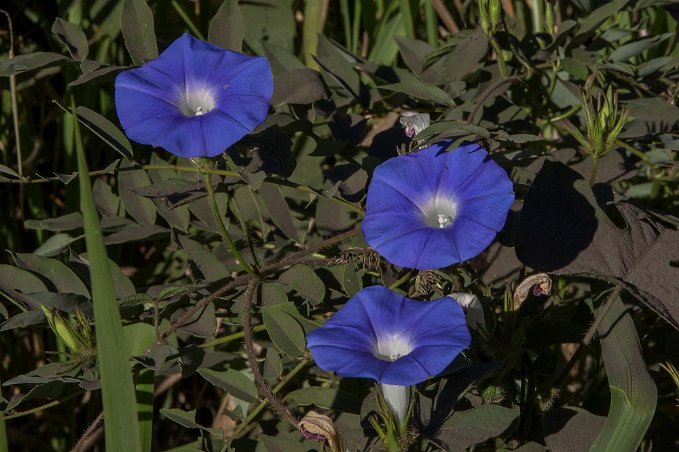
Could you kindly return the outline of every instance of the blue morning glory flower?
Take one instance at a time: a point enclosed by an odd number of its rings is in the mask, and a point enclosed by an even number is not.
[[[453,299],[448,297],[426,302],[409,299],[381,286],[373,286],[361,290],[351,299],[321,327],[309,333],[307,343],[317,365],[323,369],[333,371],[342,376],[371,378],[385,385],[411,386],[443,371],[459,353],[470,345],[471,338],[462,307]]]
[[[248,56],[237,52],[226,50],[195,38],[185,33],[171,44],[160,56],[140,67],[119,73],[115,82],[115,100],[118,116],[127,135],[134,141],[164,148],[176,155],[184,157],[212,157],[220,154],[264,121],[269,111],[269,101],[273,91],[273,83],[270,67],[266,58]]]
[[[478,256],[492,241],[504,225],[508,211],[514,200],[513,186],[505,171],[489,158],[488,153],[476,144],[461,146],[449,152],[443,152],[450,142],[444,141],[415,152],[389,159],[375,169],[367,194],[366,215],[361,225],[366,241],[385,258],[395,265],[422,270],[441,268]]]

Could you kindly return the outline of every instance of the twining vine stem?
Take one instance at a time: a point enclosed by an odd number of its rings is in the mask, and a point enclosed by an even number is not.
[[[318,243],[278,261],[262,266],[259,270],[259,275],[263,277],[282,269],[300,263],[308,263],[306,256],[360,234],[361,229],[358,227]],[[257,278],[249,274],[246,274],[237,276],[227,284],[201,300],[181,315],[160,338],[164,340],[182,326],[197,313],[210,303],[227,293],[235,287],[248,284],[251,280]]]
[[[255,294],[258,284],[258,280],[252,278],[249,282],[246,290],[243,311],[243,317],[244,339],[245,350],[249,365],[253,373],[255,382],[259,392],[262,397],[267,400],[277,414],[288,421],[295,429],[299,429],[299,421],[287,408],[266,383],[261,373],[257,360],[251,321],[251,312],[254,302]]]

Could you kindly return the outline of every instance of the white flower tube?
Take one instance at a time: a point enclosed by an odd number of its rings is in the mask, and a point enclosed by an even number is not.
[[[449,295],[454,299],[464,308],[466,320],[469,327],[470,328],[475,330],[485,326],[485,317],[482,305],[476,295],[469,293],[453,293]]]
[[[386,384],[382,383],[381,386],[383,396],[393,411],[400,425],[402,425],[406,417],[409,403],[410,393],[410,387],[406,386]]]

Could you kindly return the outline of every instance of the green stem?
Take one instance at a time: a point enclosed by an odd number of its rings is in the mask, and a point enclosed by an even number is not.
[[[406,38],[414,39],[415,35],[414,31],[412,14],[411,11],[410,0],[400,0],[400,10],[402,15],[402,19],[404,26]]]
[[[498,65],[501,75],[504,80],[508,80],[509,76],[503,54],[501,48],[494,37],[489,38],[490,43],[496,54]]]
[[[257,267],[261,267],[260,262],[253,243],[248,233],[247,229],[247,225],[240,209],[237,201],[234,195],[230,200],[232,203],[232,211],[234,215],[238,221],[249,249],[253,258],[254,264]]]
[[[427,40],[432,47],[437,47],[438,43],[437,18],[436,13],[432,4],[430,1],[425,1],[424,4],[425,20],[427,36]]]
[[[534,0],[532,6],[532,18],[533,32],[535,34],[544,32],[544,5],[543,0]]]
[[[266,407],[268,400],[264,398],[257,406],[244,420],[234,431],[233,437],[237,438],[260,412]],[[304,368],[309,361],[307,358],[303,358],[276,386],[272,390],[273,394],[277,394],[290,380]]]
[[[250,267],[239,252],[222,219],[216,200],[209,173],[201,171],[209,200],[211,206],[222,236],[229,248],[241,267],[249,274],[255,277],[258,277],[257,273]]]
[[[598,169],[598,165],[599,159],[597,158],[592,158],[592,171],[589,180],[589,186],[593,186],[596,180],[597,171]]]
[[[349,9],[348,0],[340,0],[340,9],[343,20],[343,26],[345,38],[345,45],[347,49],[351,49],[351,41],[352,37],[351,24],[351,19]]]
[[[0,415],[0,420],[2,421],[21,417],[42,411],[65,402],[78,396],[83,394],[86,391],[82,390],[69,395],[60,400],[55,400],[46,404],[24,411],[9,415]]]
[[[397,288],[410,278],[411,278],[413,272],[409,270],[406,274],[396,281],[389,286],[389,289],[393,289],[392,290]]]
[[[208,342],[202,344],[197,347],[200,348],[209,348],[214,346],[223,344],[231,342],[235,340],[243,338],[245,333],[244,331],[240,331]],[[263,324],[252,327],[253,333],[264,331],[266,328]]]
[[[195,36],[201,40],[205,40],[203,35],[180,5],[178,4],[176,0],[172,0],[171,4],[174,8],[180,17]]]

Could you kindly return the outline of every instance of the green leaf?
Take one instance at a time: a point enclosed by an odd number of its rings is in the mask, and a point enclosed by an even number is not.
[[[75,138],[81,200],[85,229],[86,244],[91,270],[91,281],[98,356],[101,379],[103,404],[106,421],[104,425],[106,449],[129,452],[140,451],[140,438],[137,420],[135,395],[131,371],[126,351],[119,345],[125,342],[118,305],[115,298],[112,278],[98,216],[94,202],[90,180],[78,122],[75,121]]]
[[[28,71],[42,68],[62,65],[73,61],[73,60],[61,54],[49,52],[35,52],[29,54],[16,56],[0,63],[0,76],[5,76],[7,77]]]
[[[299,356],[304,350],[306,342],[303,328],[295,318],[287,312],[284,307],[288,305],[294,309],[293,303],[285,303],[272,306],[265,306],[262,310],[264,324],[271,339],[275,346],[283,352],[291,356]]]
[[[635,40],[624,44],[611,53],[610,60],[614,62],[621,62],[638,55],[644,51],[654,47],[674,35],[673,33],[664,34]]]
[[[149,186],[151,182],[146,172],[142,170],[125,170],[118,173],[118,191],[124,206],[127,211],[138,223],[142,224],[153,225],[156,220],[156,209],[154,203],[150,200],[135,193],[134,188]],[[131,162],[124,160],[120,168],[126,168],[134,166]]]
[[[446,92],[434,85],[423,82],[413,78],[407,81],[379,86],[379,89],[394,91],[404,93],[416,98],[430,102],[435,104],[439,104],[447,106],[452,106],[453,102]]]
[[[207,281],[214,281],[231,276],[230,272],[223,262],[220,261],[214,254],[210,252],[199,243],[184,236],[178,236],[179,243],[181,247],[188,255],[191,260],[196,266],[202,275],[195,275]]]
[[[158,56],[152,11],[145,0],[124,0],[122,9],[121,24],[121,28],[126,47],[134,63],[140,65]]]
[[[314,405],[321,408],[339,410],[338,411],[359,413],[361,406],[361,400],[353,394],[333,388],[315,387],[308,387],[293,391],[287,394],[285,398],[293,401],[299,405],[305,406]]]
[[[582,408],[569,406],[552,408],[545,413],[543,421],[543,428],[545,435],[545,441],[550,450],[556,451],[559,450],[589,450],[602,429],[606,418],[602,416],[595,415]]]
[[[437,438],[449,446],[458,449],[464,449],[500,435],[519,417],[519,408],[513,409],[491,404],[486,404],[464,411],[456,411],[450,419],[443,424]]]
[[[329,40],[324,35],[320,35],[318,43],[317,59],[322,68],[336,78],[354,97],[358,97],[360,93],[361,83],[358,75],[352,66],[352,61],[350,61],[348,56],[341,51]]]
[[[219,8],[210,22],[208,33],[208,41],[225,49],[233,50],[238,52],[242,52],[242,44],[244,35],[242,18],[239,6],[237,0],[224,0]]]
[[[516,256],[526,265],[539,271],[570,275],[587,275],[606,280],[620,279],[634,295],[679,330],[679,301],[676,296],[679,291],[679,268],[672,265],[679,242],[679,231],[661,224],[648,212],[627,202],[600,206],[594,192],[581,175],[561,162],[545,161],[525,198],[515,238]]]
[[[241,372],[231,369],[224,371],[218,371],[207,368],[200,368],[197,372],[210,383],[228,392],[235,397],[249,403],[258,401],[257,389],[254,382]]]
[[[90,294],[85,284],[76,275],[73,271],[61,262],[57,260],[38,256],[34,254],[26,253],[20,253],[12,255],[17,266],[41,275],[52,283],[57,292],[78,294],[90,299]]]
[[[294,14],[294,9],[292,5],[292,0],[278,0],[266,2],[241,2],[240,6],[246,43],[257,54],[263,54],[262,42],[272,42],[290,51],[294,51],[294,41],[297,29]]]
[[[56,35],[58,40],[67,47],[68,51],[75,60],[82,61],[87,57],[89,50],[88,42],[84,32],[78,25],[65,21],[58,17],[53,24],[51,32]]]
[[[39,277],[28,271],[10,265],[0,264],[0,289],[6,289],[18,291],[24,294],[28,294],[36,292],[48,292],[47,286],[45,284]]]
[[[423,68],[424,57],[433,50],[432,46],[426,42],[419,40],[411,39],[401,36],[394,36],[403,60],[413,73],[420,74]]]
[[[274,77],[274,89],[271,101],[272,105],[289,104],[311,104],[321,99],[326,98],[326,91],[320,72],[306,68],[301,68],[280,73]]]
[[[57,233],[49,238],[33,252],[35,255],[43,257],[53,257],[59,255],[73,243],[84,237],[84,236],[73,237],[65,233]]]
[[[281,376],[283,368],[281,358],[278,352],[273,348],[268,348],[267,350],[263,368],[263,377],[268,380],[276,380]]]
[[[266,182],[261,185],[259,191],[274,224],[282,230],[286,236],[296,242],[300,242],[299,235],[291,214],[289,206],[279,186]]]
[[[112,148],[122,155],[126,159],[132,161],[133,157],[132,148],[130,142],[120,129],[103,116],[87,107],[79,106],[76,110],[80,122]]]
[[[486,35],[479,26],[466,38],[458,42],[455,46],[452,51],[442,58],[443,69],[440,82],[446,82],[456,80],[461,80],[465,77],[478,69],[478,64],[484,57],[487,52],[488,46],[488,39]]]
[[[180,409],[166,408],[161,408],[159,412],[169,419],[187,428],[192,428],[203,429],[203,427],[195,422],[196,410],[186,411]]]
[[[598,329],[601,340],[602,357],[606,368],[611,394],[611,407],[603,429],[592,446],[591,451],[637,450],[654,416],[657,402],[657,390],[645,363],[633,319],[618,296]]]
[[[309,299],[313,302],[318,303],[322,301],[325,297],[325,286],[319,276],[315,273],[313,269],[305,265],[295,265],[287,270],[280,276],[279,280],[297,291],[301,295]]]
[[[82,214],[79,212],[74,212],[60,217],[43,219],[41,220],[26,220],[24,223],[25,227],[29,229],[53,231],[58,232],[78,229],[83,227],[83,223]]]
[[[580,21],[580,27],[578,31],[578,37],[585,35],[591,31],[595,31],[603,22],[623,8],[630,0],[614,0],[605,3]]]

